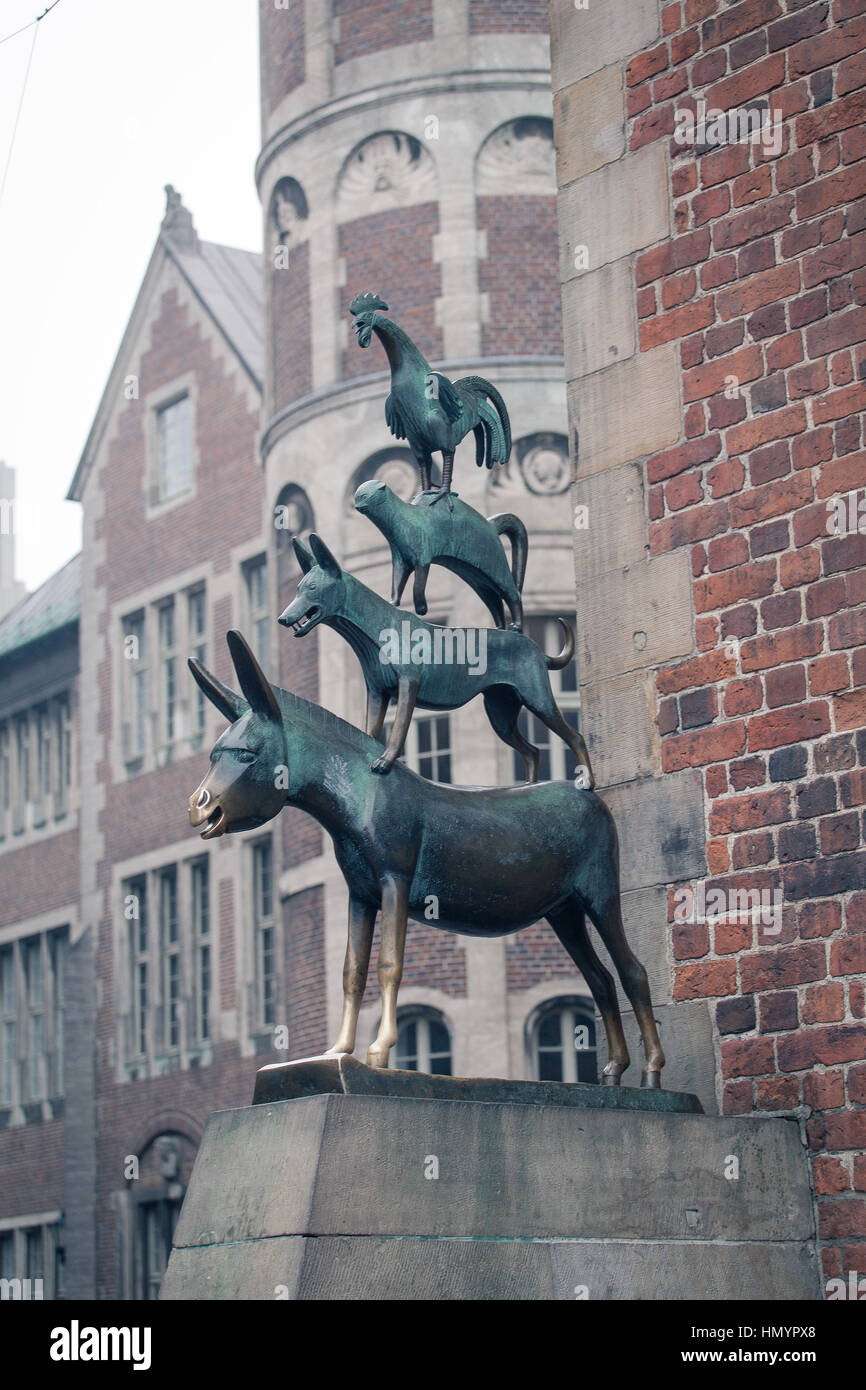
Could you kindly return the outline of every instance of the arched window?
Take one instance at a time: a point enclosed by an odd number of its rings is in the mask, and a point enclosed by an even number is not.
[[[452,1075],[452,1063],[451,1040],[448,1027],[442,1015],[433,1010],[415,1010],[402,1011],[398,1019],[398,1040],[396,1045],[394,1066],[398,1069],[415,1071],[448,1076]]]
[[[592,1000],[575,996],[553,1000],[543,1006],[530,1022],[529,1039],[534,1079],[542,1081],[582,1082],[597,1083],[596,1028]]]

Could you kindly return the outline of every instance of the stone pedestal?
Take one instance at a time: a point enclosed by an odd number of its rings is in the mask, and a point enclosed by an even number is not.
[[[807,1163],[797,1123],[780,1119],[718,1118],[658,1106],[665,1093],[644,1093],[651,1108],[356,1094],[332,1086],[330,1093],[305,1095],[211,1115],[197,1158],[161,1294],[164,1299],[816,1299],[820,1294]]]

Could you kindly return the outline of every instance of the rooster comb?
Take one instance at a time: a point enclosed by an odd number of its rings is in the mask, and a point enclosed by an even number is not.
[[[387,310],[389,306],[382,298],[375,294],[365,291],[354,298],[350,306],[350,313],[354,316],[367,312],[378,310]]]

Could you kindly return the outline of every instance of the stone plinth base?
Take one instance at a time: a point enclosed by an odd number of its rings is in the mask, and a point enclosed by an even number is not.
[[[821,1297],[806,1158],[796,1123],[778,1119],[722,1118],[672,1111],[334,1093],[266,1103],[210,1116],[181,1215],[161,1295],[164,1299],[811,1299]]]

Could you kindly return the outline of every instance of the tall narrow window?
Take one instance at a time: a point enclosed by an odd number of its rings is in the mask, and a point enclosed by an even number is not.
[[[11,806],[11,777],[8,724],[2,723],[0,727],[0,841],[8,834],[9,816]]]
[[[263,555],[245,563],[244,571],[247,599],[247,613],[251,644],[258,660],[264,671],[268,675],[270,656],[270,637],[272,621],[269,611],[267,587],[267,558]]]
[[[163,501],[179,495],[189,490],[192,484],[192,452],[190,400],[186,395],[157,410],[158,483],[159,497]]]
[[[15,1103],[15,1076],[17,1061],[17,1010],[14,947],[8,946],[0,949],[0,1105],[7,1107]]]
[[[38,709],[36,716],[37,744],[37,780],[36,803],[39,808],[39,819],[37,823],[43,823],[49,813],[52,793],[53,747],[53,731],[48,706],[43,706]]]
[[[162,966],[163,1046],[172,1051],[180,1046],[180,1015],[181,961],[178,916],[177,869],[173,866],[160,872],[159,877],[160,958]]]
[[[209,857],[192,862],[190,868],[193,936],[195,1032],[196,1041],[202,1043],[210,1040],[210,1012],[212,985],[211,931],[210,916]]]
[[[124,896],[130,918],[129,924],[132,1018],[132,1045],[134,1054],[143,1057],[148,1053],[148,1018],[150,1002],[147,883],[144,874],[127,881],[124,887]]]
[[[128,762],[143,757],[147,745],[148,684],[145,620],[143,611],[126,617],[123,624],[124,636],[123,648],[127,678],[127,702],[128,716],[124,726],[124,755]]]
[[[56,764],[54,779],[55,788],[54,805],[54,816],[58,817],[64,814],[68,808],[69,794],[71,783],[71,726],[69,702],[68,696],[64,695],[58,698],[54,708],[54,723],[55,727],[54,744]]]
[[[53,1045],[53,1072],[51,1090],[54,1095],[60,1096],[64,1094],[65,1086],[65,1010],[66,988],[66,963],[68,936],[66,929],[52,933],[49,939],[49,956],[52,976],[53,994],[53,1014],[52,1023]]]
[[[182,1199],[160,1199],[140,1202],[138,1206],[138,1272],[136,1297],[145,1300],[157,1300],[159,1292],[171,1248],[173,1235],[180,1209]]]
[[[535,716],[530,714],[524,709],[521,713],[518,726],[520,731],[539,751],[539,781],[573,780],[577,771],[577,760],[566,744]],[[562,671],[550,671],[551,687],[557,704],[567,724],[574,730],[579,730],[579,699],[576,664],[573,659]],[[525,621],[524,631],[546,654],[554,654],[563,647],[563,635],[559,622],[553,617],[532,616]],[[525,763],[521,755],[515,751],[513,758],[513,769],[515,780],[524,781],[526,777]],[[574,632],[574,615],[563,615]]]
[[[276,1020],[277,969],[276,964],[276,934],[274,920],[272,841],[268,839],[255,843],[252,848],[253,868],[253,902],[255,928],[259,1026],[271,1026]]]
[[[173,599],[161,605],[158,611],[158,623],[160,666],[160,709],[161,741],[164,747],[169,747],[175,742],[176,734],[178,661],[176,647],[175,607]]]
[[[188,594],[188,654],[204,665],[206,659],[206,605],[204,588],[197,588]],[[190,735],[196,739],[204,733],[206,703],[204,694],[196,683],[194,690],[190,726]]]
[[[16,802],[13,829],[23,831],[26,826],[27,807],[31,797],[30,731],[29,718],[23,717],[16,720]]]
[[[27,1017],[26,1034],[27,1053],[26,1062],[26,1082],[27,1098],[32,1101],[42,1099],[44,1094],[43,1069],[45,1045],[45,994],[41,936],[25,940],[22,944]]]

